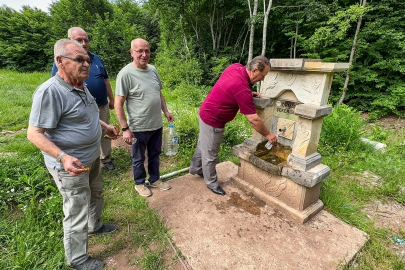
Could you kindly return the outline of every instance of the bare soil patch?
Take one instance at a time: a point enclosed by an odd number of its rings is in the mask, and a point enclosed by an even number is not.
[[[405,242],[399,243],[404,240],[405,228],[405,206],[395,201],[391,201],[383,202],[378,200],[371,202],[370,206],[363,208],[363,212],[367,213],[367,218],[373,221],[376,227],[387,229],[390,233],[390,243],[387,247],[389,250],[405,259]],[[396,236],[397,241],[393,240]]]
[[[377,120],[372,121],[368,122],[371,124],[375,124],[384,128],[390,128],[405,127],[405,118],[396,116],[397,115],[390,114],[392,115],[388,115]],[[362,113],[361,116],[364,121],[368,121],[369,117],[369,114],[367,113]]]
[[[367,214],[367,218],[373,222],[376,227],[388,230],[390,237],[386,245],[386,246],[390,251],[400,256],[405,256],[405,243],[399,243],[404,240],[405,230],[405,206],[393,200],[387,201],[375,200],[377,201],[371,201],[369,205],[361,210],[362,212]],[[367,188],[372,189],[376,188],[381,185],[382,178],[370,171],[365,171],[356,175],[346,175],[345,177],[359,180],[360,184]],[[394,240],[394,235],[399,241],[400,242]]]
[[[367,188],[372,189],[379,186],[381,183],[382,178],[370,171],[364,171],[364,172],[356,174],[357,175],[346,175],[343,177],[348,178],[355,179],[359,180],[360,184],[366,187]]]
[[[0,135],[4,135],[7,139],[8,138],[16,134],[18,134],[24,131],[26,131],[26,128],[22,128],[22,129],[15,131],[10,131],[4,130],[0,131]]]
[[[395,201],[391,201],[383,202],[378,200],[372,202],[370,206],[363,208],[363,212],[367,213],[367,217],[374,222],[375,226],[382,228],[386,228],[394,234],[398,234],[402,230],[404,233],[405,223],[405,207],[401,204]]]

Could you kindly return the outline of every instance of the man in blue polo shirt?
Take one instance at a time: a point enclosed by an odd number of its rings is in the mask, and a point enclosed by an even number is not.
[[[107,72],[99,56],[90,52],[89,51],[89,41],[86,33],[81,27],[73,27],[68,30],[68,39],[75,40],[81,44],[86,51],[93,63],[90,69],[89,77],[84,81],[91,93],[95,98],[99,109],[99,119],[108,124],[110,121],[110,114],[109,110],[114,110],[114,98],[108,76]],[[111,160],[111,140],[104,138],[105,133],[103,132],[101,140],[101,149],[100,159],[104,166],[109,170],[114,170],[115,167]],[[58,69],[57,65],[54,63],[52,71],[52,77],[57,73]]]

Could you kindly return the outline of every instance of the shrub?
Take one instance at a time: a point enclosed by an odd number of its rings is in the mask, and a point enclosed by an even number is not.
[[[177,86],[174,90],[170,92],[169,97],[172,100],[184,105],[190,105],[188,106],[199,108],[207,95],[211,89],[212,88],[207,86],[189,85],[182,83],[181,85]]]
[[[354,149],[360,145],[362,145],[361,138],[362,132],[359,131],[366,123],[360,118],[360,112],[358,112],[354,109],[344,104],[340,105],[340,106],[333,108],[332,113],[328,116],[324,118],[319,144],[319,152],[322,154],[330,154],[335,153],[338,149],[349,150]]]

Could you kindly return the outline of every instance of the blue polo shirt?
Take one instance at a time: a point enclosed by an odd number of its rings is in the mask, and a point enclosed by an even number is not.
[[[98,106],[104,106],[108,104],[108,97],[107,88],[105,83],[105,79],[108,79],[108,75],[106,70],[99,56],[95,54],[88,52],[90,59],[93,63],[90,67],[90,71],[89,76],[84,82],[86,83],[88,88],[91,92],[91,93],[95,98]],[[55,62],[54,62],[52,70],[52,77],[58,72],[58,68]]]

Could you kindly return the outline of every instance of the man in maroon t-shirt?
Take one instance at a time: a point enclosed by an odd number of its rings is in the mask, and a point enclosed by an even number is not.
[[[270,69],[270,64],[267,58],[263,56],[257,56],[244,67],[240,64],[234,64],[226,68],[200,107],[199,120],[199,130],[200,128],[198,143],[190,165],[190,173],[194,175],[197,174],[204,178],[207,186],[212,192],[221,195],[225,195],[225,191],[219,186],[217,179],[217,174],[215,168],[225,126],[225,124],[233,120],[239,110],[248,120],[254,129],[262,135],[274,145],[277,141],[276,136],[269,131],[257,114],[253,101],[253,96],[261,97],[260,93],[252,92],[250,86],[265,78]]]

